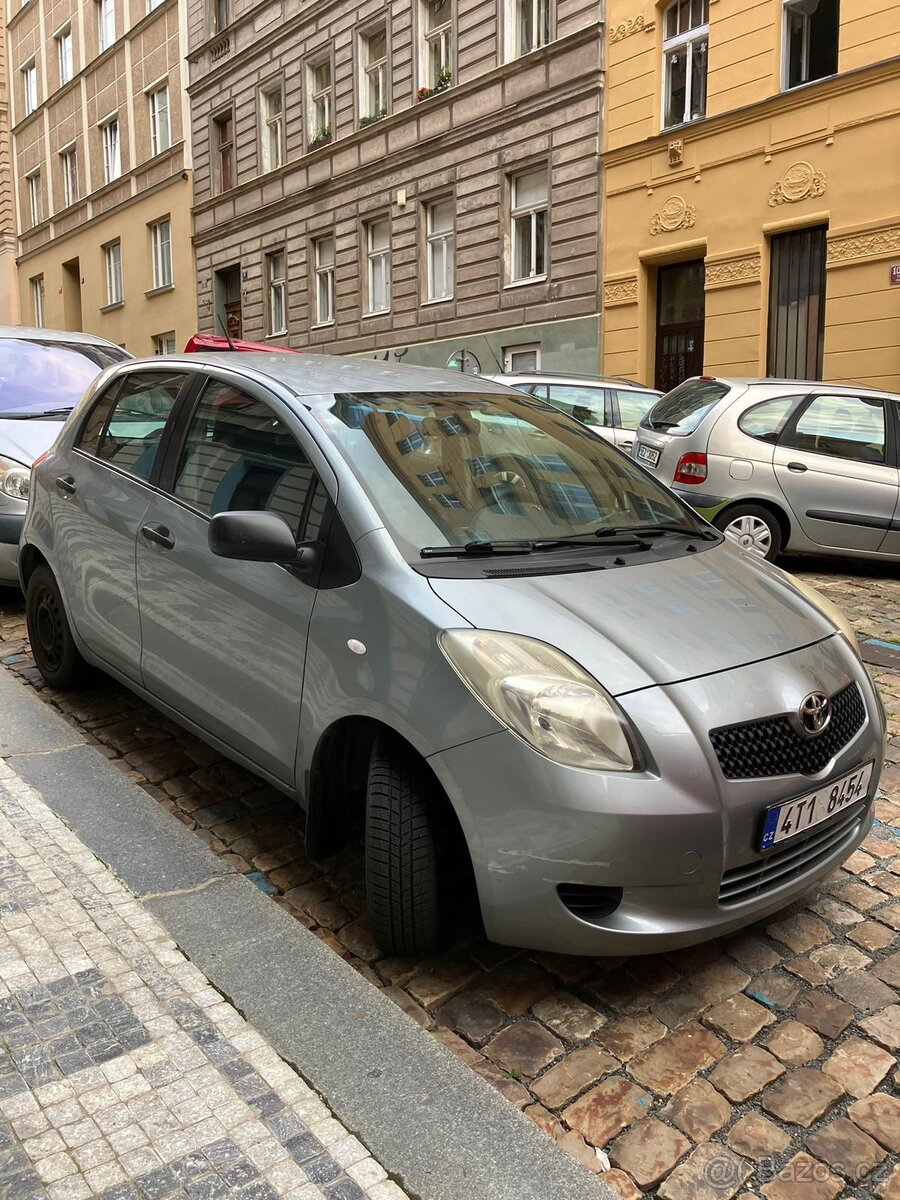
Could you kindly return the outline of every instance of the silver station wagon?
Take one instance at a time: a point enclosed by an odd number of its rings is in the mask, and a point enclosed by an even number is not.
[[[301,803],[312,857],[332,855],[357,831],[364,835],[369,918],[375,938],[392,954],[429,952],[474,879],[486,933],[498,943],[587,954],[652,953],[731,931],[789,903],[849,854],[867,834],[882,758],[884,714],[845,619],[827,600],[766,562],[746,555],[615,447],[545,402],[479,378],[362,360],[282,355],[201,354],[113,366],[90,387],[49,454],[36,464],[19,562],[35,659],[52,687],[75,688],[90,666],[100,667]]]

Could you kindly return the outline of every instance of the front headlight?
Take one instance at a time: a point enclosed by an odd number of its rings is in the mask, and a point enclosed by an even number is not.
[[[632,771],[639,768],[627,719],[606,691],[589,674],[561,651],[529,637],[499,632],[461,629],[442,631],[437,641],[447,660],[478,700],[504,725],[545,757],[561,764],[605,771]]]
[[[789,578],[792,585],[827,618],[832,621],[857,656],[861,657],[859,645],[851,623],[843,611],[826,596],[800,578],[790,574]]]
[[[0,491],[9,497],[27,501],[29,493],[31,472],[29,468],[11,459],[0,457]]]

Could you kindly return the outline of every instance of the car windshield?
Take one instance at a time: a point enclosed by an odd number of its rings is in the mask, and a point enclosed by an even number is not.
[[[72,409],[101,369],[131,357],[124,349],[99,343],[62,342],[3,337],[0,341],[0,418],[37,416],[50,412],[62,412]]]
[[[716,380],[688,379],[661,398],[642,419],[641,427],[660,432],[683,436],[693,432],[718,401],[729,392],[728,386]]]
[[[527,540],[592,534],[597,530],[674,524],[697,530],[697,519],[670,491],[585,426],[544,403],[524,395],[449,393],[349,394],[335,396],[332,406],[313,406],[313,411],[368,494],[402,553],[413,560],[425,546],[461,546],[480,541]]]

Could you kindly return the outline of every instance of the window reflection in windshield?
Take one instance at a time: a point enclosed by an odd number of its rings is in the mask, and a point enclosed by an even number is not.
[[[399,547],[408,554],[416,554],[421,546],[436,544],[463,545],[471,541],[547,538],[590,533],[602,527],[691,522],[689,511],[668,491],[594,433],[547,404],[527,396],[427,393],[394,395],[361,393],[336,396],[332,407],[313,410],[365,488]]]
[[[1,338],[0,343],[0,416],[25,416],[72,408],[102,369],[131,357],[126,351],[99,343],[63,342],[13,338]]]

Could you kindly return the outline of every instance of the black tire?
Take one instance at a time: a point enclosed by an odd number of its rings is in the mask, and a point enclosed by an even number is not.
[[[384,737],[375,744],[370,762],[367,792],[365,845],[367,904],[371,931],[379,946],[390,955],[430,955],[439,942],[439,914],[436,840],[433,820],[435,783],[426,766],[398,742]]]
[[[721,532],[726,532],[730,526],[743,521],[747,527],[746,534],[748,541],[744,542],[734,538],[747,549],[759,554],[768,561],[773,561],[781,551],[783,540],[781,525],[776,515],[770,510],[760,505],[749,503],[734,505],[716,516],[713,523]],[[764,524],[768,532],[762,539],[752,536],[750,530],[759,528],[759,524]],[[751,537],[754,544],[748,544]]]
[[[48,686],[61,690],[77,690],[90,682],[91,669],[82,657],[75,644],[55,577],[47,565],[39,564],[28,578],[26,597],[26,620],[28,634],[35,662]]]

